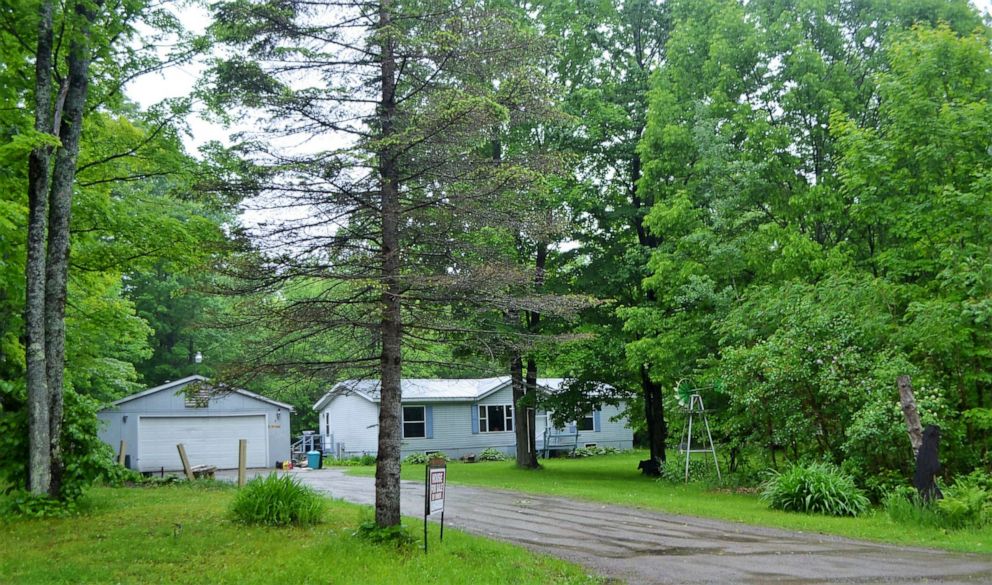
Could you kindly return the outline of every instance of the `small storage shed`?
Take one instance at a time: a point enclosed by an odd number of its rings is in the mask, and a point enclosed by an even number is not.
[[[183,443],[191,465],[211,465],[221,469],[237,468],[239,439],[247,439],[247,467],[273,467],[277,461],[290,459],[290,418],[293,406],[242,389],[232,388],[212,389],[205,377],[194,375],[151,388],[116,401],[97,414],[102,422],[99,437],[117,452],[123,439],[130,468],[141,471],[178,470],[183,469],[176,444]]]

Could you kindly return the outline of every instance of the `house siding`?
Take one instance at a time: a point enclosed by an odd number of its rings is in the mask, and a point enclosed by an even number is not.
[[[515,450],[515,436],[513,432],[486,432],[472,433],[472,411],[480,405],[491,405],[512,404],[512,388],[507,386],[476,402],[433,403],[422,402],[433,406],[433,439],[415,438],[404,439],[401,448],[403,456],[413,453],[420,453],[428,451],[442,451],[448,456],[459,457],[489,448],[494,448],[509,454]],[[422,403],[411,401],[403,405],[415,406]]]
[[[452,458],[478,453],[487,448],[497,449],[508,455],[514,455],[516,441],[514,432],[473,432],[472,413],[479,405],[512,404],[512,388],[508,385],[476,402],[441,402],[426,400],[403,400],[403,406],[431,406],[432,438],[404,438],[401,445],[401,456],[432,451],[441,451]],[[343,456],[353,456],[377,452],[377,427],[367,428],[378,423],[378,405],[358,395],[340,395],[333,398],[319,413],[323,422],[325,413],[330,413],[333,442],[344,442]],[[600,447],[613,447],[627,450],[632,447],[633,433],[627,426],[626,419],[610,421],[620,413],[616,407],[605,406],[600,416],[600,430],[579,433],[578,445],[595,444]],[[543,427],[539,418],[537,433],[540,448],[543,435]],[[335,447],[324,449],[338,454]]]
[[[320,411],[320,422],[325,421],[325,414],[330,414],[330,445],[325,445],[325,452],[337,453],[340,445],[342,455],[351,456],[377,452],[378,436],[378,405],[358,395],[337,395]],[[321,433],[325,430],[322,426]]]
[[[239,393],[231,393],[211,397],[206,408],[190,408],[185,406],[185,396],[181,391],[183,385],[165,389],[101,410],[98,414],[101,423],[97,436],[117,453],[121,440],[126,441],[126,454],[130,456],[132,468],[137,468],[139,457],[139,416],[219,416],[245,414],[265,414],[268,437],[267,464],[274,465],[277,460],[290,459],[290,412],[275,405]],[[237,449],[236,439],[231,448]]]

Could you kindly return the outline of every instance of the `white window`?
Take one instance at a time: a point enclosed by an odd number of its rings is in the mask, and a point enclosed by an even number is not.
[[[325,412],[325,435],[327,436],[331,435],[330,430],[329,413]]]
[[[425,406],[404,406],[402,410],[403,426],[403,438],[422,438],[426,437],[426,427]]]
[[[513,405],[479,405],[479,432],[508,432],[513,431]]]

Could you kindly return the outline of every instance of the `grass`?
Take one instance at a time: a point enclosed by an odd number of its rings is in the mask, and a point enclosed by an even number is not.
[[[306,528],[280,528],[238,525],[229,517],[229,506],[236,492],[234,488],[179,485],[154,488],[94,488],[82,502],[83,514],[72,518],[40,520],[6,519],[0,525],[0,583],[38,584],[68,583],[287,583],[302,584],[393,583],[400,584],[447,583],[545,583],[576,584],[600,582],[577,566],[515,547],[448,529],[443,543],[438,543],[437,526],[432,526],[430,554],[425,556],[421,548],[399,549],[390,545],[374,545],[353,535],[356,529],[371,514],[367,508],[330,500],[323,524]],[[415,519],[409,519],[411,527],[419,527]]]
[[[936,528],[908,528],[891,520],[883,509],[874,509],[860,518],[834,517],[772,510],[754,494],[746,494],[695,483],[681,484],[645,477],[637,469],[637,462],[648,457],[644,451],[624,454],[576,459],[558,459],[542,460],[543,469],[531,471],[517,469],[512,462],[448,463],[448,481],[455,484],[489,487],[651,509],[672,513],[808,532],[829,534],[904,545],[930,547],[956,551],[992,554],[992,526],[974,530],[949,531]],[[423,466],[403,465],[403,479],[423,481]],[[358,475],[373,475],[375,470],[358,468],[348,472]]]

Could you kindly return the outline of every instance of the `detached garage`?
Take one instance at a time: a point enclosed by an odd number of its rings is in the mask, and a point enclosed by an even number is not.
[[[183,443],[191,465],[212,465],[222,469],[238,467],[238,440],[247,439],[247,467],[273,467],[277,461],[290,459],[290,415],[293,410],[291,406],[242,389],[224,388],[219,391],[211,388],[207,379],[201,376],[190,376],[120,399],[98,414],[102,422],[100,438],[117,452],[123,439],[130,468],[142,471],[174,471],[182,468],[176,444]]]

